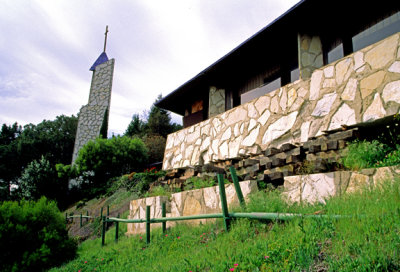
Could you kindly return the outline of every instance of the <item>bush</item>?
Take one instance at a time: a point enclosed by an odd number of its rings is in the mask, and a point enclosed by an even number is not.
[[[167,139],[162,136],[158,135],[147,135],[142,138],[148,150],[149,159],[149,163],[154,163],[163,161],[164,153],[166,144],[166,140]]]
[[[59,202],[60,207],[63,207],[66,199],[66,193],[68,186],[68,181],[64,179],[58,179],[56,169],[51,165],[49,161],[43,157],[38,161],[34,160],[25,168],[20,179],[20,188],[22,196],[26,199],[31,200],[37,200],[44,196],[50,199],[55,200]]]
[[[65,220],[57,207],[55,202],[49,201],[45,198],[42,198],[37,202],[23,200],[20,202],[3,202],[0,206],[0,271],[43,271],[51,267],[57,266],[75,257],[77,246],[75,242],[69,238],[65,226]]]
[[[193,176],[195,177],[191,177],[185,181],[184,186],[184,190],[201,189],[201,188],[210,187],[217,185],[217,183],[215,179],[211,178],[201,178],[197,177]]]
[[[108,182],[111,178],[120,176],[133,171],[141,170],[147,161],[147,150],[143,142],[137,138],[132,139],[128,137],[114,137],[110,139],[103,139],[99,138],[95,141],[91,141],[81,148],[75,163],[76,172],[78,176],[85,176],[85,179],[80,184],[83,190],[93,196],[104,193],[108,186]]]
[[[143,172],[138,173],[134,172],[128,175],[124,175],[118,178],[112,180],[113,185],[107,190],[107,195],[110,195],[118,189],[123,188],[129,191],[135,193],[139,197],[144,196],[149,189],[151,183],[155,182],[160,177],[164,176],[166,172],[164,171],[157,171],[155,167],[151,168],[152,169],[147,169]]]
[[[344,152],[344,157],[342,160],[343,165],[347,168],[354,170],[359,170],[365,168],[370,168],[376,166],[378,162],[384,160],[386,154],[388,153],[389,149],[386,145],[376,140],[370,142],[366,141],[356,141],[348,145],[348,146]]]

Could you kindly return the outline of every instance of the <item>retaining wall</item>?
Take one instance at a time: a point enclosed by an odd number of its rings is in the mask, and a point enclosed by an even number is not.
[[[336,129],[344,125],[351,125],[374,120],[398,113],[400,105],[400,63],[399,32],[377,43],[367,47],[319,69],[313,71],[310,79],[297,81],[242,105],[197,124],[169,135],[167,141],[163,164],[165,170],[205,164],[244,156],[257,154],[269,147],[278,147],[285,143],[299,143],[306,142],[309,138],[321,135],[323,131]]]

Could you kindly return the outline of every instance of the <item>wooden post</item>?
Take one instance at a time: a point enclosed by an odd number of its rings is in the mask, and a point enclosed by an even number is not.
[[[234,185],[238,198],[240,204],[243,209],[247,208],[246,207],[246,206],[242,192],[238,179],[235,168],[232,166],[231,165],[230,170],[231,174]]]
[[[105,239],[106,225],[106,217],[104,216],[100,217],[102,218],[102,232],[101,243],[103,247],[105,243]]]
[[[150,206],[146,206],[146,243],[149,244],[150,242]]]
[[[230,219],[229,214],[226,197],[224,181],[224,177],[223,174],[218,174],[217,176],[219,187],[220,195],[220,199],[221,203],[222,211],[224,222],[225,230],[228,231],[230,227]]]
[[[162,217],[165,218],[166,216],[166,204],[164,201],[162,204]],[[162,231],[164,235],[166,232],[166,222],[164,222],[166,221],[162,222]]]
[[[117,220],[115,223],[116,230],[115,228],[115,242],[118,242],[119,230],[119,223]],[[120,214],[118,212],[117,218],[119,218]]]

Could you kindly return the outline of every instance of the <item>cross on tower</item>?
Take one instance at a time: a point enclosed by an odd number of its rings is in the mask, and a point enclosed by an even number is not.
[[[107,51],[106,50],[107,37],[108,31],[108,24],[106,27],[105,35],[104,48],[103,52]]]

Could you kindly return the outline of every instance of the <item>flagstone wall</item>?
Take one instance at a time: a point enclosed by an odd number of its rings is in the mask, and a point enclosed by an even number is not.
[[[294,176],[289,176],[284,178],[284,189],[283,196],[290,202],[306,202],[312,204],[318,202],[325,203],[326,199],[346,193],[351,193],[361,189],[364,187],[371,187],[380,186],[387,182],[392,182],[394,178],[400,176],[400,166],[393,166],[391,167],[387,167],[364,169],[358,172],[344,171]]]
[[[165,196],[150,197],[131,201],[130,206],[130,214],[127,219],[145,219],[146,205],[151,206],[150,213],[152,218],[161,218],[161,206],[164,201],[166,204],[166,217],[176,217],[194,215],[216,213],[221,213],[221,208],[219,188],[218,186],[214,186],[195,190],[185,191],[173,194],[172,195],[170,200]],[[226,184],[225,189],[228,207],[238,206],[239,203],[235,189],[233,184]],[[247,201],[249,194],[256,192],[258,189],[257,182],[248,180],[239,183],[245,200]],[[145,223],[129,223],[127,228],[127,234],[132,234],[145,233]],[[197,224],[215,221],[215,219],[201,219],[197,220],[188,220],[182,222],[192,224]],[[161,227],[161,223],[156,224],[151,224],[151,228]],[[174,222],[167,222],[167,227],[172,226],[176,223]]]
[[[400,63],[399,32],[379,42],[354,53],[328,65],[313,71],[310,79],[305,80],[301,79],[251,101],[202,122],[169,135],[167,141],[163,164],[164,170],[204,164],[215,161],[236,158],[244,155],[257,154],[269,147],[277,147],[285,143],[306,142],[308,138],[321,135],[325,130],[331,130],[339,128],[343,125],[352,125],[358,123],[367,122],[398,113],[400,104]],[[304,45],[304,49],[310,50],[312,38],[309,46]]]

